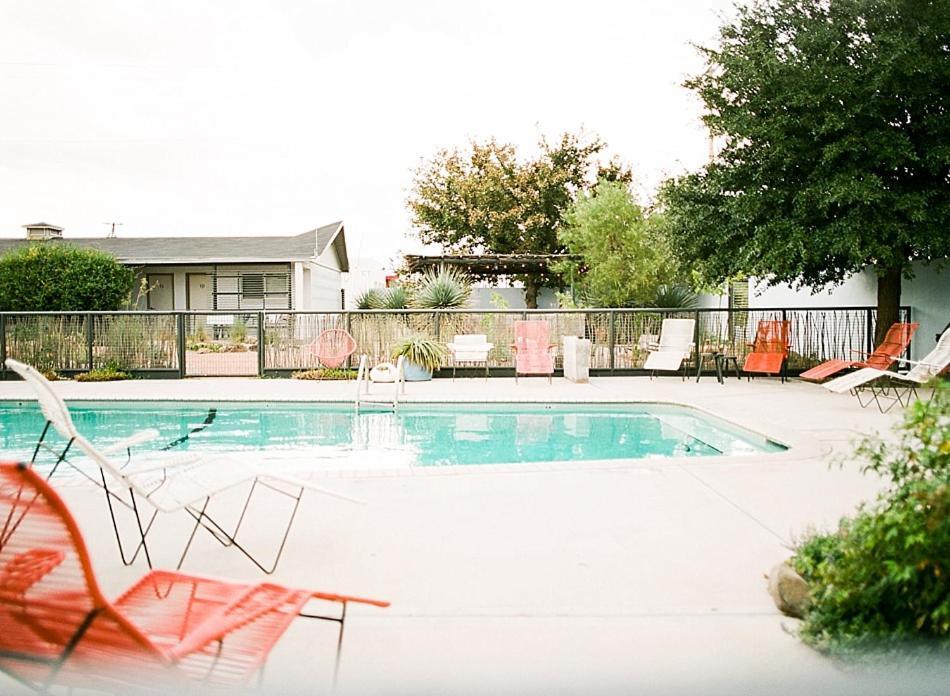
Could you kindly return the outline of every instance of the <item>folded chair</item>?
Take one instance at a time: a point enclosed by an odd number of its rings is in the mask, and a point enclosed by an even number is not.
[[[742,369],[750,376],[754,374],[779,375],[783,383],[787,377],[785,373],[790,347],[790,321],[772,320],[764,320],[758,322],[756,335],[754,343],[750,344],[752,350],[747,356]]]
[[[168,693],[201,693],[221,689],[231,693],[256,675],[261,676],[269,651],[297,616],[338,622],[339,627],[334,678],[338,669],[347,605],[356,603],[387,607],[389,602],[286,587],[270,583],[248,584],[153,569],[111,603],[99,588],[82,535],[64,502],[42,477],[24,464],[0,463],[0,670],[27,686],[44,692],[54,684],[113,693],[163,692]],[[314,599],[338,604],[339,615],[308,614],[307,607]]]
[[[310,345],[310,351],[322,365],[328,368],[340,368],[349,357],[355,352],[357,345],[355,339],[346,331],[342,329],[330,329],[322,332]]]
[[[359,501],[293,477],[271,473],[249,459],[248,455],[224,454],[209,456],[193,453],[164,458],[156,458],[133,464],[115,462],[106,451],[98,449],[76,429],[66,405],[45,378],[31,366],[9,359],[5,363],[32,386],[47,422],[34,451],[33,462],[42,447],[52,450],[44,441],[51,425],[67,442],[64,449],[54,453],[58,458],[46,478],[51,478],[62,463],[68,464],[104,489],[121,559],[125,565],[131,565],[142,551],[150,569],[153,564],[146,539],[158,514],[184,511],[193,518],[194,524],[176,567],[180,569],[199,527],[205,528],[221,545],[234,547],[265,573],[272,574],[278,565],[304,491],[308,489],[353,502]],[[267,488],[289,499],[291,510],[273,560],[266,564],[236,539],[257,487]],[[208,509],[213,497],[242,484],[251,484],[237,523],[232,530],[227,528]],[[116,518],[116,505],[126,508],[135,518],[138,541],[133,551],[127,552],[123,545]],[[67,458],[75,449],[85,454],[99,469],[99,481]],[[153,437],[155,431],[144,431],[110,447],[110,452]],[[153,509],[148,516],[139,507],[144,501]]]
[[[551,384],[554,367],[554,355],[557,345],[549,342],[550,330],[548,323],[542,320],[520,320],[514,322],[515,340],[511,347],[515,354],[515,380],[517,384],[518,375],[535,375],[546,376]]]
[[[907,350],[914,334],[919,327],[918,323],[898,323],[892,325],[881,343],[865,360],[854,361],[835,359],[827,361],[802,373],[799,378],[808,381],[819,382],[846,369],[854,367],[864,368],[868,367],[886,370]]]
[[[650,370],[651,380],[657,371],[666,371],[675,372],[681,369],[684,360],[690,357],[694,347],[695,323],[693,319],[663,319],[660,336],[658,343],[649,344],[649,354],[644,364],[644,369]]]
[[[897,402],[904,406],[908,406],[912,398],[918,398],[917,389],[947,370],[950,366],[950,327],[941,336],[935,348],[920,362],[898,358],[899,362],[909,364],[913,366],[905,375],[875,368],[864,368],[829,381],[821,385],[833,393],[851,392],[856,396],[860,405],[865,407],[874,401],[882,413],[887,413]],[[864,392],[869,392],[870,397],[865,398]]]

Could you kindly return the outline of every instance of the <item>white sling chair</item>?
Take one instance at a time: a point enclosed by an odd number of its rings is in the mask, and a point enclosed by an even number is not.
[[[66,405],[46,378],[33,367],[8,358],[5,365],[22,377],[34,390],[41,409],[47,421],[33,454],[33,463],[42,447],[58,456],[47,479],[65,462],[104,489],[122,561],[126,565],[131,565],[142,550],[151,569],[152,562],[147,543],[147,536],[158,513],[187,512],[195,523],[176,567],[181,568],[198,528],[203,527],[222,545],[235,547],[262,571],[271,575],[278,564],[304,491],[308,489],[353,502],[359,501],[290,476],[270,473],[243,454],[217,454],[212,456],[191,452],[169,457],[156,457],[138,464],[119,463],[108,456],[159,436],[156,430],[145,430],[103,449],[99,449],[77,431]],[[252,497],[258,485],[266,487],[293,500],[292,510],[273,561],[267,566],[236,540]],[[207,508],[213,496],[245,483],[252,484],[235,528],[229,532],[210,515]],[[124,549],[116,520],[114,502],[122,505],[134,513],[140,542],[129,556]],[[66,455],[74,448],[80,450],[98,467],[101,481],[97,481],[80,467],[68,460]],[[60,453],[43,442],[51,425],[68,443]],[[146,521],[139,508],[139,500],[145,500],[154,509]]]
[[[695,327],[694,319],[663,319],[659,342],[650,346],[650,352],[644,364],[644,369],[651,370],[651,379],[656,371],[670,371],[674,372],[680,370],[684,359],[689,357],[693,349],[693,342]]]
[[[861,407],[865,407],[874,401],[882,413],[887,413],[897,402],[906,407],[910,402],[910,397],[917,397],[917,388],[923,386],[950,366],[950,329],[946,329],[935,347],[921,362],[898,358],[899,362],[910,364],[914,366],[905,374],[872,368],[864,368],[829,381],[821,385],[830,391],[837,393],[852,392],[857,398]],[[871,397],[865,400],[862,395],[862,391],[870,391]],[[905,403],[904,395],[908,397]]]

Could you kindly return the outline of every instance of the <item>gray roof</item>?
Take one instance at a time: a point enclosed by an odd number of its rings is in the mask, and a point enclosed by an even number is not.
[[[332,243],[340,260],[341,270],[348,271],[348,261],[342,220],[300,234],[291,236],[223,237],[131,237],[101,238],[67,237],[61,240],[52,240],[39,243],[65,243],[81,247],[97,249],[112,254],[120,261],[130,265],[163,264],[228,263],[258,263],[304,261],[320,255]],[[38,243],[24,239],[0,239],[0,254],[28,243]]]

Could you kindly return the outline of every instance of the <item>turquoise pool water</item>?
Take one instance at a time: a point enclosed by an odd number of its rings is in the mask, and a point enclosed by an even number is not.
[[[783,445],[688,407],[660,404],[624,405],[457,404],[401,406],[399,412],[359,412],[346,404],[243,403],[185,404],[162,402],[118,403],[76,402],[70,406],[77,428],[93,442],[105,445],[146,427],[157,429],[161,437],[136,449],[144,450],[264,450],[267,454],[312,460],[314,464],[358,467],[475,465],[513,463],[579,461],[753,454],[785,450]],[[28,457],[45,421],[34,402],[0,402],[0,457]]]

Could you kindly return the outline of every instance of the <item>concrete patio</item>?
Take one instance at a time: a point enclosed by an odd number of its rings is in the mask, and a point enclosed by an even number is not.
[[[704,379],[700,382],[615,376],[577,385],[563,380],[460,379],[408,384],[405,401],[528,401],[595,402],[670,401],[694,405],[787,443],[787,453],[745,457],[590,464],[477,467],[404,471],[329,471],[315,475],[323,484],[368,502],[364,507],[317,495],[306,497],[275,581],[392,600],[391,609],[354,608],[346,630],[339,693],[761,693],[861,693],[928,692],[933,674],[890,675],[843,668],[802,645],[791,633],[797,622],[779,615],[765,589],[764,572],[789,554],[788,546],[809,527],[829,527],[876,491],[880,483],[861,474],[853,463],[829,466],[862,433],[887,430],[900,416],[860,408],[853,397],[829,394],[811,383]],[[122,399],[352,401],[355,384],[285,380],[195,379],[55,385],[67,400]],[[265,674],[266,693],[324,693],[331,689],[333,628],[299,620],[275,649]],[[61,490],[81,522],[107,594],[116,594],[144,571],[120,566],[100,493],[90,485],[66,485]],[[185,570],[254,580],[261,577],[240,556],[205,537],[198,537]],[[168,540],[157,563],[170,564],[180,546],[180,520],[169,520],[156,532]],[[0,400],[28,400],[31,394],[24,383],[1,382]],[[389,396],[393,387],[374,386],[374,398]],[[14,693],[12,682],[1,681],[1,692]]]

